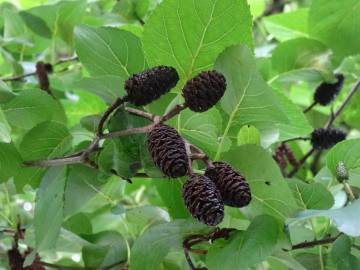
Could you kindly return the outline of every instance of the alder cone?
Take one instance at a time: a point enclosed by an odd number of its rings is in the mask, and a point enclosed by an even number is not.
[[[314,96],[314,100],[318,103],[323,106],[325,106],[331,103],[339,93],[342,88],[345,79],[343,75],[342,74],[339,74],[335,75],[337,79],[337,82],[333,83],[328,83],[324,82],[318,86],[315,92]]]
[[[166,66],[158,66],[147,70],[140,73],[135,74],[128,79],[125,83],[125,89],[128,95],[127,100],[137,106],[141,106],[149,104],[153,101],[157,99],[162,95],[166,93],[171,89],[176,86],[179,79],[179,76],[177,72],[174,68]]]
[[[186,104],[192,111],[197,112],[202,112],[206,111],[212,107],[220,100],[224,93],[226,88],[226,81],[224,76],[220,73],[214,70],[212,71],[206,71],[199,74],[195,77],[187,82],[183,89],[183,96],[185,100]]]
[[[220,192],[225,205],[236,207],[243,207],[249,204],[251,200],[251,193],[250,188],[245,178],[236,171],[228,164],[224,162],[213,162],[214,167],[208,168],[204,174],[213,181]]]
[[[185,144],[182,138],[175,129],[163,124],[158,124],[151,130],[148,136],[148,148],[151,156],[153,160],[157,167],[159,167],[164,174],[169,177],[174,178],[180,177],[185,175],[188,173],[189,159],[186,151]]]
[[[197,219],[201,222],[206,224],[210,226],[214,226],[218,224],[223,220],[224,214],[224,204],[221,197],[220,193],[215,184],[206,176],[201,175],[197,174],[192,174],[183,187],[182,193],[186,206],[193,217]]]
[[[339,129],[333,128],[326,128],[328,129],[323,128],[319,128],[314,130],[311,135],[311,143],[314,148],[320,150],[325,150],[330,148],[339,142],[340,142],[346,139],[346,133]]]

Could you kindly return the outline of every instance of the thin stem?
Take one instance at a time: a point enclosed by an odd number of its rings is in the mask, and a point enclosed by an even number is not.
[[[318,104],[317,103],[315,100],[313,103],[303,110],[303,112],[304,114],[308,112],[314,107]]]
[[[316,151],[314,148],[311,148],[304,156],[300,161],[299,160],[298,166],[294,167],[292,171],[288,174],[288,178],[289,176],[290,178],[294,176],[298,171],[305,163],[310,156]]]
[[[0,78],[0,80],[5,81],[15,81],[20,80],[24,78],[36,75],[36,72],[31,72],[26,74],[14,76],[12,77]]]
[[[317,168],[319,164],[319,162],[321,158],[321,156],[323,152],[323,150],[318,150],[310,166],[310,168],[311,172],[315,175],[317,171]]]
[[[31,72],[24,74],[10,77],[0,78],[0,80],[5,81],[15,81],[22,80],[22,79],[27,77],[34,76],[38,73],[35,72]],[[76,56],[68,58],[60,59],[53,65],[58,65],[69,62],[73,61],[77,61],[78,59],[78,57]]]
[[[83,160],[82,156],[77,156],[73,157],[69,157],[59,158],[48,160],[40,160],[28,161],[24,161],[23,165],[30,167],[41,167],[60,166],[74,164],[82,163],[84,161]]]
[[[101,137],[101,139],[108,139],[113,138],[130,135],[136,134],[147,133],[153,128],[155,124],[153,123],[146,126],[135,128],[128,129],[126,130],[116,131],[104,134]]]
[[[114,111],[127,100],[127,96],[123,97],[118,97],[108,108],[104,113],[99,122],[97,132],[98,135],[102,135],[103,133],[103,128],[105,124],[106,121],[113,111]]]
[[[337,240],[337,239],[341,234],[337,235],[339,236],[331,237],[319,240],[309,241],[310,242],[305,241],[305,242],[294,245],[293,245],[291,250],[303,249],[304,248],[309,248],[321,245],[328,244],[332,243]],[[288,251],[290,250],[285,250]]]
[[[351,202],[355,201],[356,199],[356,197],[355,197],[351,188],[351,187],[347,181],[344,181],[343,183],[344,189],[348,196]]]
[[[127,107],[126,106],[125,111],[131,114],[145,118],[151,121],[153,121],[155,117],[155,115],[151,113],[146,112],[133,108]]]
[[[100,121],[97,129],[97,133],[95,137],[88,147],[79,153],[68,156],[53,159],[49,160],[45,160],[25,161],[23,165],[30,166],[45,167],[54,166],[58,166],[74,164],[83,164],[94,168],[98,168],[96,163],[89,159],[89,155],[99,149],[99,144],[101,140],[108,139],[136,134],[141,134],[150,132],[153,127],[159,123],[166,121],[170,119],[178,114],[187,107],[184,105],[177,105],[168,113],[163,116],[154,115],[150,113],[141,111],[133,108],[126,108],[125,110],[130,113],[146,118],[152,121],[152,123],[148,125],[141,127],[132,128],[125,130],[111,132],[104,134],[103,131],[104,125],[106,121],[112,112],[124,102],[127,100],[127,96],[122,98],[118,98],[112,105],[110,105],[103,115]]]
[[[164,122],[172,118],[177,115],[183,110],[187,108],[187,105],[183,104],[179,105],[177,105],[173,108],[166,114],[161,118],[161,122]]]
[[[356,82],[346,98],[338,109],[338,110],[334,112],[333,116],[329,119],[325,126],[325,128],[329,128],[333,124],[336,119],[342,112],[349,103],[351,100],[351,99],[359,89],[360,87],[360,77]]]
[[[301,140],[306,141],[312,139],[309,137],[297,137],[293,138],[282,141],[282,144],[294,141],[299,141]]]
[[[196,146],[192,144],[190,144],[190,149],[192,150],[191,157],[192,160],[202,160],[205,164],[208,167],[212,167],[214,166],[212,162],[208,156],[199,148]]]
[[[202,254],[206,254],[208,252],[205,250],[193,250],[192,247],[193,246],[202,242],[209,241],[213,241],[220,238],[228,239],[230,235],[231,232],[235,231],[235,229],[228,228],[218,229],[208,234],[200,235],[202,234],[191,235],[184,240],[183,242],[183,246],[185,257],[190,267],[190,269],[197,269],[192,261],[191,257],[189,253],[194,251],[194,253]]]
[[[360,78],[359,78],[354,85],[348,95],[343,102],[337,111],[331,113],[331,114],[327,122],[324,127],[325,129],[331,127],[334,122],[337,118],[343,111],[348,104],[350,103],[351,99],[359,89],[360,87]],[[315,153],[315,149],[313,148],[309,150],[309,151],[300,161],[298,166],[293,169],[288,176],[289,177],[290,177],[294,176],[297,172],[304,164],[309,157],[314,153]]]
[[[127,262],[125,261],[121,261],[117,262],[105,267],[96,267],[98,268],[90,267],[81,267],[65,266],[51,263],[40,261],[42,262],[35,263],[39,266],[44,266],[57,269],[60,270],[110,270],[110,269],[123,264]]]

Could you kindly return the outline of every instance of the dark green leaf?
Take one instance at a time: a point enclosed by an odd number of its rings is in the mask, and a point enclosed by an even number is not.
[[[296,199],[299,206],[303,209],[320,209],[318,210],[328,209],[332,207],[334,203],[334,199],[332,195],[322,184],[318,183],[313,183],[307,184],[302,181],[294,179],[288,182],[291,189]]]
[[[4,182],[8,180],[12,177],[17,174],[22,165],[22,159],[15,146],[11,143],[0,143],[0,183]]]
[[[220,1],[214,0],[164,0],[153,13],[145,25],[143,41],[145,54],[151,66],[162,64],[173,66],[179,73],[181,81],[179,84],[180,87],[189,79],[201,71],[211,69],[218,54],[225,48],[230,45],[240,42],[252,47],[251,17],[249,8],[245,0],[224,0]]]
[[[9,123],[11,125],[21,129],[30,129],[42,122],[52,120],[56,122],[64,123],[66,119],[63,109],[60,104],[44,91],[36,90],[24,90],[17,96],[10,101],[2,105],[2,108]]]
[[[138,270],[159,269],[161,263],[164,258],[169,252],[171,250],[178,250],[182,249],[182,245],[183,239],[192,234],[196,234],[209,232],[209,227],[206,226],[199,223],[194,223],[194,221],[177,220],[172,222],[153,226],[146,230],[135,242],[132,248],[131,257],[130,268]]]
[[[39,191],[38,190],[34,218],[34,222],[36,245],[36,249],[39,251],[43,251],[51,249],[55,247],[62,223],[63,219],[64,195],[65,186],[67,170],[65,167],[53,167],[47,171],[42,180]]]
[[[231,239],[227,241],[224,247],[220,248],[216,246],[210,248],[209,252],[206,259],[209,270],[216,270],[220,269],[227,270],[232,270],[237,269],[240,265],[244,270],[261,262],[270,256],[276,244],[279,233],[279,225],[273,217],[264,215],[265,216],[259,216],[254,219],[247,230],[244,232],[239,231],[234,234]]]
[[[95,28],[87,26],[80,26],[75,29],[76,49],[78,55],[81,61],[88,70],[92,76],[110,75],[119,76],[122,80],[126,80],[131,75],[145,69],[146,65],[145,59],[143,55],[141,43],[137,37],[129,32],[110,27],[104,28]],[[118,87],[121,89],[122,85]]]
[[[360,21],[357,15],[360,10],[360,2],[356,0],[345,0],[341,1],[333,0],[313,0],[311,6],[309,16],[309,30],[311,36],[322,41],[333,50],[338,59],[348,55],[358,54],[360,51],[358,44],[360,43]]]

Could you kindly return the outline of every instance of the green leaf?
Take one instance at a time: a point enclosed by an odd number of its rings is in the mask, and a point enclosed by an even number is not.
[[[283,111],[291,121],[287,122],[282,122],[278,124],[280,132],[279,137],[279,141],[283,141],[290,138],[297,136],[302,136],[306,137],[312,132],[313,128],[310,124],[308,120],[302,112],[299,107],[294,104],[290,99],[283,94],[280,90],[274,89],[274,93],[278,100]]]
[[[309,26],[310,36],[323,42],[334,51],[335,55],[339,60],[346,56],[351,55],[358,54],[360,51],[358,44],[360,43],[360,19],[358,15],[360,11],[360,2],[357,0],[346,0],[342,1],[332,0],[313,0],[310,8],[309,19]]]
[[[55,122],[43,122],[33,128],[26,134],[21,142],[20,147],[20,152],[24,160],[32,160],[49,159],[57,157],[60,157],[71,149],[72,141],[72,137],[70,133],[67,128],[63,124]]]
[[[164,0],[155,10],[145,25],[143,40],[145,54],[148,61],[151,66],[163,64],[172,66],[177,69],[180,76],[180,87],[189,79],[203,70],[208,70],[212,68],[216,58],[221,51],[228,46],[239,43],[243,43],[251,47],[253,42],[251,29],[252,25],[250,11],[248,6],[245,0],[199,0],[195,1],[191,0]]]
[[[75,30],[75,35],[76,51],[81,61],[92,76],[110,75],[119,76],[122,80],[126,80],[132,74],[142,71],[146,68],[146,64],[142,49],[141,43],[138,37],[127,31],[109,27],[96,28],[87,26],[78,26]],[[123,87],[121,84],[119,88]]]
[[[63,109],[60,104],[56,101],[49,95],[43,91],[37,90],[24,90],[17,96],[10,101],[6,103],[1,106],[10,125],[22,129],[30,129],[42,122],[47,121],[53,121],[62,123],[66,123],[66,118]]]
[[[289,12],[269,16],[262,18],[267,31],[272,35],[279,41],[284,41],[296,38],[303,37],[308,37],[308,23],[309,9],[305,8],[300,8],[300,9]]]
[[[254,19],[255,18],[261,16],[265,10],[266,6],[266,0],[248,0],[248,3],[250,7],[251,13]]]
[[[156,225],[149,228],[136,240],[132,248],[131,253],[130,269],[142,270],[153,269],[159,269],[161,263],[164,258],[169,252],[171,250],[179,250],[183,249],[182,245],[183,239],[190,235],[209,232],[209,227],[193,221],[181,220],[177,220],[172,222]]]
[[[39,189],[37,195],[34,217],[34,222],[36,246],[37,251],[45,251],[54,248],[59,234],[63,219],[64,193],[66,178],[66,167],[51,167],[46,173],[43,178]]]
[[[26,11],[23,11],[19,13],[19,14],[25,23],[27,27],[33,31],[36,34],[42,37],[46,38],[51,39],[52,33],[50,29],[44,20],[39,17],[32,14]]]
[[[272,67],[278,72],[277,79],[287,82],[297,82],[298,80],[315,81],[315,82],[332,79],[332,67],[330,59],[331,53],[327,46],[316,40],[304,38],[297,38],[279,44],[272,54]]]
[[[81,165],[76,165],[71,167],[70,167],[66,183],[64,198],[64,216],[66,217],[74,214],[78,212],[84,208],[87,202],[98,194],[101,187],[104,183],[99,180],[98,171],[94,169]]]
[[[69,126],[73,126],[79,124],[82,117],[92,114],[99,114],[106,110],[106,105],[101,98],[92,94],[88,92],[81,91],[77,91],[74,93],[77,97],[76,100],[67,100],[63,101],[67,117],[69,120]]]
[[[360,236],[360,221],[358,217],[358,214],[360,210],[360,200],[356,200],[356,201],[345,207],[340,209],[322,210],[308,210],[301,213],[297,215],[295,219],[290,220],[290,223],[309,218],[322,216],[323,217],[327,217],[331,219],[335,224],[338,230],[350,236],[356,237]]]
[[[140,146],[144,145],[145,137],[143,134],[128,136],[107,140],[104,144],[104,148],[98,157],[98,160],[100,168],[107,172],[115,172],[119,175],[125,178],[129,178],[135,174],[141,166]],[[122,130],[130,128],[143,126],[147,124],[148,121],[143,119],[126,113],[123,109],[119,109],[111,118],[108,125],[110,131]]]
[[[58,37],[62,39],[70,45],[74,44],[73,43],[73,30],[75,25],[81,22],[86,8],[86,0],[78,0],[76,1],[61,1],[53,5],[43,5],[27,10],[27,15],[25,15],[25,21],[28,25],[28,27],[38,34],[41,34],[42,37],[49,38],[49,30],[51,30],[51,38]],[[31,21],[29,18],[32,14]],[[42,23],[45,22],[46,26]],[[39,19],[42,21],[44,22],[40,22]],[[36,17],[37,19],[33,18]]]
[[[22,165],[22,159],[15,146],[11,143],[9,144],[0,142],[0,183],[5,182],[17,174]]]
[[[11,141],[11,128],[8,123],[4,114],[1,108],[0,109],[0,142],[10,143]]]
[[[14,11],[9,9],[5,9],[3,13],[4,19],[4,38],[8,41],[12,39],[18,38],[19,40],[23,40],[24,44],[30,45],[31,43],[28,41],[26,41],[26,27],[24,23],[18,13]]]
[[[223,109],[229,116],[225,125],[225,129],[215,157],[215,159],[219,159],[225,142],[228,137],[236,137],[240,128],[244,125],[252,124],[259,129],[262,135],[269,133],[271,131],[277,130],[281,135],[282,139],[298,136],[301,134],[307,134],[310,126],[306,124],[306,121],[300,110],[295,107],[290,101],[280,95],[274,94],[274,92],[263,80],[259,72],[257,71],[254,58],[250,51],[244,46],[236,46],[227,49],[220,55],[215,66],[217,70],[221,71],[225,76],[227,80],[227,89],[221,101],[221,105]],[[301,129],[296,129],[296,134],[292,128],[292,122],[294,118],[301,119],[304,125]]]
[[[90,92],[102,98],[107,104],[111,104],[117,97],[125,95],[125,91],[123,87],[124,83],[124,78],[118,76],[108,75],[100,76],[84,78],[80,81],[76,82],[74,86],[82,90]]]
[[[355,270],[360,269],[360,261],[358,258],[351,254],[351,249],[352,243],[351,239],[347,236],[345,235],[341,235],[334,243],[331,250],[331,258],[333,262],[338,270]]]
[[[207,265],[210,270],[216,270],[220,269],[227,270],[231,270],[238,269],[240,265],[242,269],[246,269],[263,261],[269,256],[271,255],[277,242],[279,231],[279,225],[273,217],[264,215],[256,217],[245,232],[236,232],[232,238],[226,242],[224,247],[220,248],[216,246],[211,247],[206,258]]]
[[[83,213],[79,213],[72,216],[64,222],[63,226],[64,228],[77,234],[77,235],[84,234],[92,234],[92,225],[90,219]],[[66,192],[65,195],[66,197]]]
[[[237,137],[237,145],[241,145],[250,144],[260,145],[260,134],[257,128],[251,125],[244,125],[240,130]]]
[[[9,101],[13,98],[15,97],[15,95],[11,90],[11,89],[6,83],[1,80],[0,81],[0,103],[5,103]]]
[[[288,182],[291,189],[296,199],[299,206],[303,209],[317,209],[321,210],[328,209],[332,207],[334,203],[334,199],[332,195],[322,184],[318,183],[312,183],[308,184],[302,181],[294,179]]]
[[[212,153],[216,153],[219,146],[219,142],[218,138],[221,136],[222,118],[219,112],[216,108],[212,108],[206,112],[200,113],[195,113],[189,110],[183,111],[173,122],[178,131],[183,137],[199,147],[208,154]],[[223,151],[227,151],[230,147],[232,141],[228,140],[224,144]]]
[[[260,147],[255,145],[244,145],[242,146],[233,147],[229,152],[224,153],[222,159],[228,162],[242,174],[247,180],[250,185],[252,196],[252,200],[250,204],[246,209],[251,216],[266,214],[271,215],[283,221],[292,215],[296,211],[297,206],[293,196],[287,184],[282,176],[278,166],[267,151]]]
[[[99,267],[104,268],[119,262],[127,259],[128,244],[126,240],[117,232],[113,231],[106,231],[86,237],[92,244],[84,246],[82,250],[82,255],[86,267]]]
[[[329,151],[326,156],[327,166],[335,177],[336,174],[336,167],[340,161],[344,162],[346,169],[350,171],[356,169],[360,167],[360,139],[351,139],[353,140],[348,140],[340,142]]]
[[[182,193],[182,184],[180,180],[176,179],[177,180],[154,179],[152,182],[156,188],[164,204],[172,218],[174,219],[189,218],[189,213],[185,206],[183,202]]]
[[[20,153],[25,161],[36,160],[49,159],[62,156],[70,150],[72,145],[72,136],[68,130],[63,124],[56,122],[44,122],[27,131],[20,144]],[[37,187],[46,168],[36,167],[32,168],[28,167],[23,167],[15,176],[15,184],[20,191],[27,183],[34,187]]]

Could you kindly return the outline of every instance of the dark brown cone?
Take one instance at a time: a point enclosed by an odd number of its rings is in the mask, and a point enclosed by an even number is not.
[[[135,74],[128,79],[125,83],[125,89],[127,93],[128,97],[128,101],[132,103],[137,106],[141,106],[149,104],[153,101],[157,99],[162,95],[166,93],[171,89],[176,86],[179,79],[178,73],[174,68],[166,66],[158,66],[142,72]]]
[[[313,147],[314,148],[318,150],[324,150],[329,149],[338,143],[346,139],[346,133],[343,131],[339,129],[335,128],[320,128],[314,130],[311,135],[311,143]]]
[[[206,224],[210,226],[214,226],[218,224],[223,220],[224,214],[224,205],[219,191],[214,183],[207,177],[202,175],[196,174],[192,174],[186,183],[184,184],[182,193],[186,206],[193,217]]]
[[[205,175],[211,179],[216,185],[220,192],[225,205],[236,207],[243,207],[249,204],[251,200],[251,193],[250,188],[245,178],[232,168],[229,164],[222,162],[214,162],[214,167],[210,168],[210,167],[206,170]]]
[[[185,99],[186,105],[193,111],[198,112],[202,112],[206,111],[212,107],[220,100],[224,93],[226,88],[226,81],[224,76],[220,73],[214,70],[210,71],[203,72],[199,74],[195,77],[187,82],[183,89],[183,96]]]
[[[185,144],[182,138],[175,129],[163,124],[158,124],[153,128],[149,134],[148,139],[148,149],[152,158],[154,162],[162,171],[166,176],[173,178],[184,176],[188,173],[189,165],[189,159],[186,152]]]
[[[343,86],[345,78],[342,74],[336,74],[335,76],[337,80],[335,83],[328,83],[324,82],[318,86],[315,92],[314,96],[314,100],[318,103],[323,106],[325,106],[329,104],[334,100],[341,90]]]

